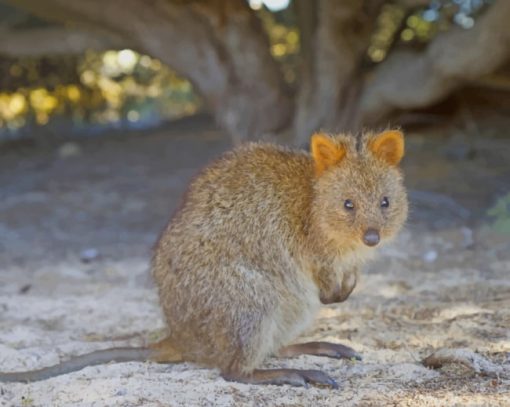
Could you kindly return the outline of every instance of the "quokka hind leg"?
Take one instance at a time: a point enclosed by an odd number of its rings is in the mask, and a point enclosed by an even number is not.
[[[284,347],[279,351],[278,356],[285,357],[292,357],[304,354],[329,357],[333,358],[342,359],[340,358],[362,360],[361,356],[351,348],[345,345],[326,342],[309,342],[307,343],[295,344]]]
[[[171,339],[168,337],[149,346],[152,351],[149,358],[152,361],[159,363],[178,363],[184,361],[181,353],[172,343]]]
[[[237,372],[222,373],[222,376],[225,380],[248,384],[265,385],[269,384],[274,385],[287,385],[305,387],[311,384],[331,387],[337,389],[338,385],[335,380],[325,373],[319,370],[280,369],[258,369],[249,374]]]

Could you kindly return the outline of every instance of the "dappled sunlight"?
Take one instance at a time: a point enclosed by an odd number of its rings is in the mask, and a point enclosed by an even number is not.
[[[156,59],[128,49],[118,51],[111,50],[100,53],[89,51],[76,62],[77,82],[70,74],[70,83],[34,87],[26,86],[10,92],[6,91],[0,92],[0,132],[2,127],[11,131],[15,131],[27,125],[32,124],[41,126],[50,123],[52,119],[69,117],[75,126],[106,125],[122,122],[134,125],[139,122],[146,125],[158,123],[160,120],[185,116],[196,113],[200,108],[201,104],[188,81],[178,76]],[[33,68],[31,59],[21,59],[13,63],[11,70],[16,76],[24,76],[27,69],[31,69],[32,75],[44,75]]]
[[[259,14],[265,29],[268,34],[270,42],[270,51],[272,55],[280,64],[282,71],[284,80],[289,84],[295,84],[298,77],[298,70],[300,46],[300,40],[298,27],[283,23],[277,20],[273,14],[263,10],[259,10]]]

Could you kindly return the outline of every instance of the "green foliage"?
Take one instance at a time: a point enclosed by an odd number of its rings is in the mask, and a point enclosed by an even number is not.
[[[493,229],[499,233],[506,234],[510,235],[510,192],[504,196],[498,199],[495,205],[487,211],[487,215],[494,219],[493,220],[491,225]]]

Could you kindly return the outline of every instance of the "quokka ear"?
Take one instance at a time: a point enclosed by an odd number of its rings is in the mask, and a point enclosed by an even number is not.
[[[346,146],[335,140],[326,134],[322,133],[315,133],[311,139],[311,152],[314,162],[316,175],[320,175],[329,168],[340,163],[344,158],[346,154]]]
[[[368,146],[369,150],[376,156],[392,166],[397,166],[404,155],[404,138],[403,133],[397,130],[388,130],[383,132],[382,132],[375,136],[369,141]]]

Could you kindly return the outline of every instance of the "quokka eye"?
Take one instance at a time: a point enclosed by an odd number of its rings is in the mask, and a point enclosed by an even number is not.
[[[389,206],[389,199],[387,197],[383,197],[381,201],[380,206],[383,208],[388,208]]]
[[[344,208],[348,210],[352,210],[354,209],[354,205],[352,201],[350,199],[346,199],[348,200],[345,200],[344,204]]]

